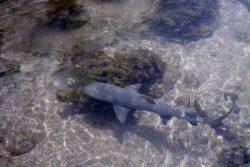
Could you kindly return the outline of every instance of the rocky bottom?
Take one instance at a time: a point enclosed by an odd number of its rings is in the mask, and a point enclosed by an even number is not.
[[[145,13],[152,14],[156,4],[146,0],[131,1],[73,1],[84,9],[78,11],[74,3],[72,11],[67,8],[60,8],[57,13],[52,12],[53,19],[48,21],[47,1],[33,1],[29,3],[22,1],[6,1],[0,2],[0,26],[0,47],[2,47],[0,58],[0,162],[1,166],[90,166],[194,166],[245,166],[249,165],[250,132],[249,97],[250,93],[249,80],[250,49],[248,28],[250,14],[245,5],[232,0],[220,0],[218,11],[221,15],[212,15],[219,18],[218,28],[208,36],[201,36],[197,39],[189,41],[185,37],[185,44],[166,39],[168,35],[162,38],[146,32],[151,30],[144,21],[148,19]],[[173,118],[164,126],[158,116],[144,111],[137,111],[130,115],[127,123],[121,125],[117,120],[112,110],[102,112],[101,110],[89,111],[80,103],[63,103],[56,95],[58,88],[67,88],[75,84],[70,70],[80,62],[86,61],[83,54],[66,62],[68,51],[76,44],[82,48],[84,42],[91,53],[99,48],[112,60],[117,52],[122,51],[124,47],[136,50],[146,50],[159,55],[166,66],[165,70],[160,81],[150,88],[151,95],[166,101],[169,105],[181,107],[187,111],[194,111],[194,100],[198,99],[202,109],[210,117],[215,119],[227,111],[232,105],[231,100],[225,97],[236,96],[238,109],[223,121],[223,126],[219,131],[201,123],[194,127],[185,121]],[[68,26],[77,19],[84,21],[76,26]],[[66,23],[57,27],[57,21]],[[69,16],[69,21],[63,17]]]

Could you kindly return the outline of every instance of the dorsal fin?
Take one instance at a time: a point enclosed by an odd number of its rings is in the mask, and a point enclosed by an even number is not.
[[[122,124],[126,122],[127,118],[127,114],[129,113],[130,109],[116,105],[113,106],[117,119],[122,123]]]
[[[133,84],[135,85],[130,85],[123,88],[126,90],[131,90],[137,92],[138,92],[141,87],[141,84]]]

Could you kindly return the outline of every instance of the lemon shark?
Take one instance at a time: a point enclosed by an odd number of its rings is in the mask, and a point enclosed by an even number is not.
[[[204,123],[208,124],[213,127],[222,125],[222,120],[226,118],[235,108],[235,102],[230,110],[226,113],[218,118],[214,120],[210,120],[205,113],[202,112],[197,103],[195,103],[195,107],[198,108],[195,112],[189,113],[191,112],[186,112],[181,110],[176,107],[169,106],[165,101],[158,99],[154,99],[148,96],[139,93],[139,90],[142,84],[137,84],[128,86],[123,88],[112,84],[99,82],[92,82],[84,87],[84,93],[88,96],[97,100],[107,102],[113,104],[114,111],[118,120],[122,123],[126,123],[128,113],[132,110],[143,110],[151,112],[156,114],[160,116],[163,124],[165,124],[173,117],[186,120],[192,125],[196,125],[199,123]]]

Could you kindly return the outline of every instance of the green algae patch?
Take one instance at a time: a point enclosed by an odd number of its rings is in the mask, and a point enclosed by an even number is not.
[[[84,85],[92,81],[96,81],[114,84],[122,87],[133,84],[141,83],[157,78],[161,76],[163,72],[164,64],[160,59],[160,57],[154,53],[143,50],[136,50],[130,55],[117,54],[112,57],[110,57],[101,52],[100,52],[95,56],[91,57],[89,60],[83,61],[75,66],[74,72],[76,80],[81,84]]]
[[[95,81],[113,84],[122,87],[128,86],[129,85],[141,83],[146,94],[148,90],[147,88],[162,78],[165,68],[165,63],[162,61],[160,56],[150,51],[142,49],[132,50],[128,52],[124,53],[116,53],[112,56],[108,56],[108,55],[101,51],[97,51],[96,54],[79,49],[77,50],[75,46],[76,50],[74,54],[67,54],[69,59],[70,59],[73,67],[70,73],[70,78],[74,81],[72,85],[69,86],[70,88],[56,91],[56,94],[59,100],[67,103],[82,104],[90,104],[90,100],[92,108],[96,108],[92,106],[99,106],[99,104],[93,104],[94,100],[84,95],[83,86]]]

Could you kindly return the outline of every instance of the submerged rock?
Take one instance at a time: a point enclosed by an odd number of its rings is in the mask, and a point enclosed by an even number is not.
[[[11,122],[8,118],[3,117],[1,118],[0,131],[0,152],[5,154],[9,156],[15,156],[26,153],[26,152],[30,151],[36,146],[37,142],[37,138],[36,134],[31,131],[29,127],[28,127],[23,123],[15,123]]]
[[[192,88],[197,89],[200,85],[201,84],[198,79],[196,75],[195,74],[195,73],[190,72],[186,72],[185,76],[183,78],[183,82],[187,88]]]
[[[95,54],[85,53],[82,50],[78,51],[70,58],[73,65],[71,72],[71,80],[74,79],[73,86],[71,83],[70,88],[62,90],[58,90],[56,94],[59,100],[66,102],[70,102],[84,104],[89,104],[96,101],[90,99],[84,95],[83,86],[91,82],[96,81],[114,84],[123,87],[133,84],[142,83],[142,88],[145,92],[149,91],[149,85],[152,85],[155,81],[160,79],[163,75],[165,65],[157,54],[143,49],[136,50],[132,50],[125,53],[116,53],[113,57],[107,56],[104,52],[100,51]],[[97,104],[92,104],[90,108],[94,108],[101,105]],[[104,102],[101,104],[105,106]],[[106,108],[102,106],[101,108]]]
[[[3,30],[0,29],[0,52],[1,54],[3,50],[4,38]]]
[[[13,163],[12,159],[6,156],[2,155],[0,155],[0,162],[1,166],[5,167],[9,167],[14,166]]]
[[[36,143],[36,139],[35,135],[31,132],[26,130],[16,133],[16,132],[10,134],[6,140],[5,143],[5,148],[9,154],[14,155],[19,155],[27,152],[31,150],[35,147]]]
[[[12,95],[20,89],[20,85],[18,79],[18,77],[14,75],[7,75],[3,77],[0,77],[0,105],[4,104],[8,97]]]
[[[0,96],[0,105],[4,103],[4,101],[3,97]]]
[[[250,154],[248,153],[248,149],[243,145],[245,144],[239,143],[235,143],[237,144],[232,144],[232,146],[230,148],[223,150],[220,156],[219,162],[222,164],[227,166],[227,167],[246,166],[250,164]]]
[[[121,0],[95,0],[98,2],[110,3],[111,2],[119,2]]]
[[[20,64],[16,61],[11,61],[1,58],[0,59],[0,77],[4,76],[8,74],[15,73],[20,71]]]
[[[250,10],[250,0],[238,0],[239,2],[245,5],[249,12]]]
[[[88,22],[89,18],[85,11],[84,11],[82,6],[78,4],[77,3],[75,0],[63,0],[59,1],[55,0],[49,0],[48,5],[50,9],[47,12],[47,16],[49,20],[49,25],[51,25],[51,26],[63,29],[70,29],[79,28]]]
[[[179,42],[185,42],[190,41],[197,40],[201,38],[210,36],[216,28],[215,23],[215,19],[219,14],[219,2],[216,0],[195,0],[197,1],[191,0],[161,0],[158,5],[155,15],[149,22],[150,28],[157,36],[161,36],[165,37],[169,40]]]
[[[179,107],[181,105],[186,107],[190,107],[192,104],[191,103],[191,99],[190,95],[181,95],[177,97],[176,97],[174,101],[176,105],[177,104]]]
[[[57,98],[61,101],[68,103],[72,102],[75,103],[79,103],[83,102],[84,103],[87,99],[86,97],[82,96],[83,94],[84,93],[82,88],[78,88],[72,89],[74,88],[70,88],[66,89],[58,90],[56,93]]]

